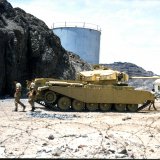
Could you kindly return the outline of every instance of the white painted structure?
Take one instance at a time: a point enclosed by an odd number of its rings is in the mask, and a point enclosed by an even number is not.
[[[154,84],[153,82],[154,86],[155,93],[159,93],[160,95],[160,79],[156,79],[158,80],[155,80]]]
[[[62,46],[67,50],[72,52],[78,54],[81,58],[89,63],[94,64],[99,64],[99,59],[100,45],[100,41],[101,29],[96,25],[85,23],[76,24],[66,23],[62,23],[65,25],[57,24],[57,23],[53,25],[53,29],[52,29],[54,33],[55,34],[60,38]]]

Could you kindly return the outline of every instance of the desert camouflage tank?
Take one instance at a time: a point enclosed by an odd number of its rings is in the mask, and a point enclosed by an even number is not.
[[[154,103],[155,99],[154,95],[150,91],[140,90],[136,90],[133,86],[128,86],[127,82],[130,77],[125,73],[105,68],[105,67],[96,66],[93,71],[83,71],[78,73],[76,80],[61,80],[49,78],[43,78],[35,79],[35,83],[38,91],[37,98],[36,102],[40,104],[50,108],[55,108],[64,111],[72,110],[79,111],[96,111],[98,110],[103,111],[107,111],[114,110],[119,112],[123,112],[127,111],[132,112],[136,112]]]

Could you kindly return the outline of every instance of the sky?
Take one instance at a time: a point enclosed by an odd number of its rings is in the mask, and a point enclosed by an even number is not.
[[[100,63],[128,62],[133,63],[143,68],[148,71],[152,71],[156,74],[160,75],[160,0],[95,0],[7,0],[14,7],[19,7],[38,18],[44,21],[50,29],[54,24],[61,22],[71,22],[75,23],[82,22],[98,25],[101,29],[100,52]]]

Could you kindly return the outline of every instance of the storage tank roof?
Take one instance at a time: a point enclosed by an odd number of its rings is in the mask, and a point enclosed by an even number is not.
[[[95,24],[82,22],[55,22],[57,23],[53,23],[52,29],[61,28],[71,27],[78,28],[83,28],[96,30],[101,32],[101,30],[100,26]]]

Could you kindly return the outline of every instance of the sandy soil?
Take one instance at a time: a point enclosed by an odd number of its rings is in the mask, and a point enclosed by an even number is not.
[[[22,102],[27,105],[26,112],[22,112],[21,105],[18,112],[13,112],[14,106],[14,99],[7,99],[3,100],[0,100],[0,133],[1,137],[0,142],[0,158],[108,158],[121,158],[125,159],[130,158],[139,158],[152,159],[150,158],[160,159],[160,101],[156,101],[157,111],[151,110],[152,111],[143,110],[137,113],[127,113],[109,112],[105,113],[99,112],[66,112],[50,111],[36,103],[36,112],[30,112],[31,108],[26,99],[22,99]]]

